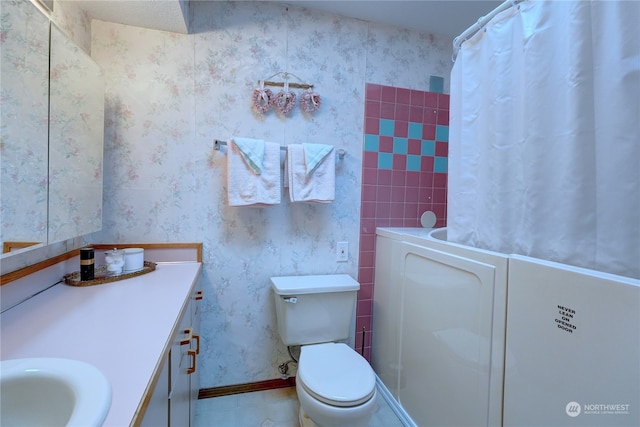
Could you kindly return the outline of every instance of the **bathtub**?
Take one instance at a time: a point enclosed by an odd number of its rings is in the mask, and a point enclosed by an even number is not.
[[[420,426],[500,425],[502,417],[502,398],[506,305],[506,291],[508,256],[445,242],[446,231],[442,229],[408,228],[377,228],[372,338],[372,364],[380,380],[412,422]]]
[[[372,364],[386,393],[392,397],[409,425],[472,426],[590,425],[639,426],[640,420],[640,281],[599,272],[522,256],[502,254],[447,242],[445,229],[397,228],[377,228],[372,340]]]

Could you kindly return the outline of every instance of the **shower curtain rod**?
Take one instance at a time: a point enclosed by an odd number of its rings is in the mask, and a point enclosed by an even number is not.
[[[479,18],[476,23],[472,25],[457,37],[453,41],[453,50],[452,61],[455,62],[458,53],[463,43],[474,35],[479,31],[492,19],[498,14],[526,0],[507,0],[494,9],[488,14]]]

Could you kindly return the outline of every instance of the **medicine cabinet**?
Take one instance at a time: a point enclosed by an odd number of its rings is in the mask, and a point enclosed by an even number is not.
[[[0,93],[2,100],[0,135],[0,240],[3,244],[3,257],[12,248],[41,244],[50,244],[101,230],[102,212],[104,106],[104,82],[100,69],[87,54],[72,41],[29,1],[3,3],[0,26],[2,31]]]

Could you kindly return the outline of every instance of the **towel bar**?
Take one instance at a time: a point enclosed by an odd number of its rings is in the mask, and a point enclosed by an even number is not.
[[[226,141],[215,139],[214,142],[214,149],[218,151],[220,151],[220,146],[224,145],[226,146],[227,145],[227,141]],[[346,150],[340,148],[336,150],[338,155],[339,160],[345,159],[344,158],[346,154]],[[280,150],[286,151],[287,147],[285,146],[280,146]]]

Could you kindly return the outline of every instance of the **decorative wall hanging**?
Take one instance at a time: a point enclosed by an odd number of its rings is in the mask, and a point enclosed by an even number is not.
[[[321,104],[321,100],[319,95],[310,88],[303,93],[301,100],[301,107],[305,112],[310,113],[315,111],[319,108]]]
[[[267,88],[265,90],[263,81],[259,81],[258,86],[253,93],[253,102],[254,106],[258,112],[263,113],[267,112],[271,107],[271,103],[273,99],[273,94],[271,90]]]
[[[272,107],[283,115],[287,115],[294,107],[298,96],[289,89],[303,89],[305,90],[300,97],[300,108],[307,113],[311,113],[318,110],[321,104],[320,96],[317,92],[313,91],[313,85],[305,82],[293,73],[283,72],[279,72],[264,80],[260,80],[253,94],[253,103],[257,111],[262,114],[266,112]],[[276,86],[284,88],[281,91],[274,95],[272,91],[264,86]],[[276,76],[282,76],[284,81],[274,81],[268,80]],[[294,77],[302,83],[290,82],[288,81],[290,77]]]
[[[271,102],[281,113],[285,115],[289,113],[295,105],[296,99],[296,93],[289,91],[289,83],[285,81],[284,85],[284,89],[277,93],[274,97]]]

